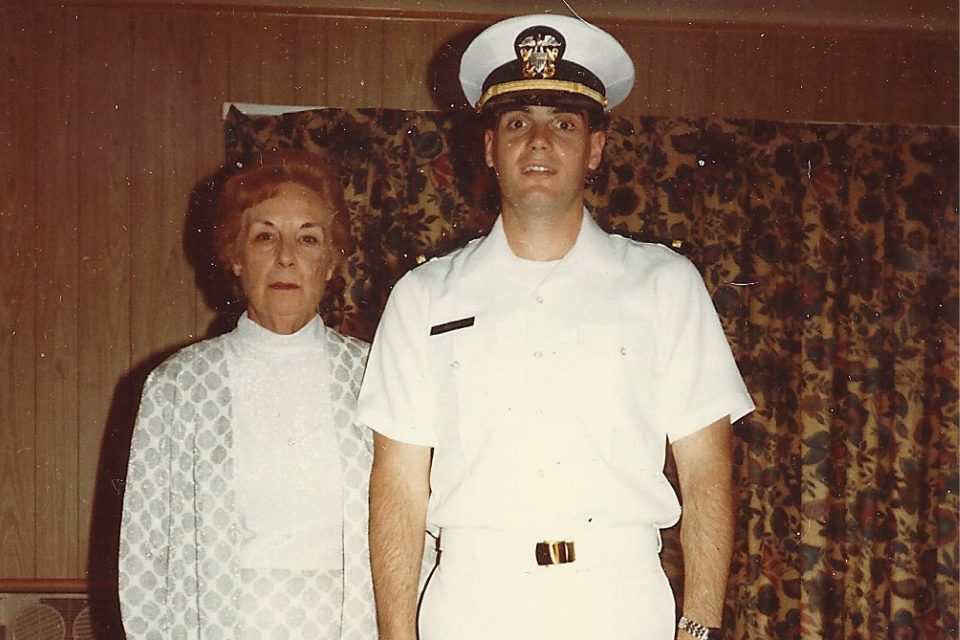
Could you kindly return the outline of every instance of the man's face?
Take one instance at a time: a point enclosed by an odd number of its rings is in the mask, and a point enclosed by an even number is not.
[[[507,111],[500,116],[494,127],[485,133],[485,162],[496,171],[504,205],[520,213],[530,210],[563,213],[572,205],[581,206],[586,174],[599,166],[605,141],[604,132],[589,132],[585,114],[544,106],[518,106],[516,110]]]

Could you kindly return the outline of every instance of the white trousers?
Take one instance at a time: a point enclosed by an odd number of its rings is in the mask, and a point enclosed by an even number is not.
[[[674,640],[676,631],[674,596],[658,559],[659,540],[656,530],[631,528],[586,535],[569,536],[575,543],[576,561],[563,565],[538,566],[535,557],[535,537],[471,530],[446,529],[441,534],[441,560],[424,593],[419,618],[420,640],[582,640],[586,639],[621,640]]]

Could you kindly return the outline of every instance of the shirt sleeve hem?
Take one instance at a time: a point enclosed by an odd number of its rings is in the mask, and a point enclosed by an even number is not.
[[[725,416],[729,416],[732,424],[755,409],[754,404],[748,395],[736,394],[720,398],[702,406],[696,411],[686,414],[676,419],[669,420],[672,426],[666,430],[670,442],[675,442],[708,426]]]
[[[426,437],[417,437],[418,434],[412,433],[410,429],[394,428],[387,420],[380,420],[375,417],[360,422],[368,429],[392,440],[418,446],[434,447],[436,443]]]

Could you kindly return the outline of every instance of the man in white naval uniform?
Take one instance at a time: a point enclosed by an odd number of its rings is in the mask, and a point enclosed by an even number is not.
[[[406,274],[393,290],[376,337],[360,395],[358,420],[375,430],[375,457],[371,479],[371,558],[381,640],[413,640],[417,637],[418,581],[424,526],[440,528],[441,560],[420,604],[419,633],[423,640],[554,638],[718,639],[732,548],[733,512],[730,424],[753,408],[700,275],[688,261],[662,246],[638,243],[601,231],[583,205],[585,177],[601,163],[608,109],[623,100],[633,84],[633,62],[615,39],[590,24],[569,18],[541,15],[503,20],[480,34],[463,55],[460,74],[465,93],[487,119],[484,153],[501,189],[502,212],[488,236]],[[662,472],[668,440],[676,460],[684,506],[680,537],[685,561],[684,608],[678,625],[671,591],[659,561],[659,530],[678,521],[681,504]]]

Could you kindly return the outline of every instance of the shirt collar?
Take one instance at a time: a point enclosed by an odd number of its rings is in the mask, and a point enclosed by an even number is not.
[[[590,266],[604,267],[612,256],[613,250],[609,235],[600,228],[586,207],[584,207],[581,227],[574,245],[561,260],[561,265]],[[485,263],[489,260],[504,266],[516,258],[506,238],[501,215],[496,220],[490,232],[481,242],[477,248],[476,256],[478,263]]]
[[[613,246],[609,235],[599,227],[587,208],[584,206],[584,213],[580,231],[574,245],[563,259],[562,264],[586,267],[595,266],[599,268],[605,268],[609,263],[613,254]]]
[[[326,329],[319,315],[315,316],[303,327],[293,334],[286,335],[275,333],[253,321],[246,311],[239,318],[235,332],[236,337],[254,349],[281,354],[300,354],[315,348],[322,343]]]

